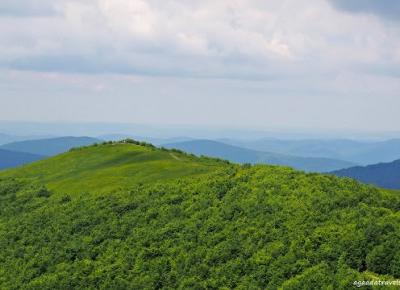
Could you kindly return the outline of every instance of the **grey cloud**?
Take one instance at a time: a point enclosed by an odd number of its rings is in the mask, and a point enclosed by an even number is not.
[[[32,56],[19,57],[13,60],[0,63],[0,65],[13,70],[17,70],[43,72],[53,72],[99,74],[110,73],[126,75],[161,76],[173,76],[183,78],[197,78],[232,79],[253,80],[257,81],[277,79],[286,79],[302,75],[305,71],[298,67],[289,64],[285,65],[279,62],[258,60],[253,60],[245,57],[241,58],[232,56],[228,57],[209,57],[177,56],[172,53],[168,53],[164,51],[153,51],[152,53],[136,52],[132,51],[117,54],[110,46],[92,54],[73,54],[63,53],[51,55],[45,55],[41,54]]]
[[[3,16],[10,17],[35,17],[50,16],[57,15],[58,12],[54,4],[57,1],[37,0],[2,0],[0,3],[0,16],[5,17]]]
[[[378,16],[382,18],[393,20],[400,21],[400,1],[394,0],[328,0],[336,9],[352,13],[370,13]]]
[[[203,9],[203,13],[197,13],[191,3],[183,1],[167,1],[163,2],[138,0],[88,1],[82,0],[69,2],[44,0],[0,0],[0,9],[33,16],[35,11],[47,12],[65,9],[61,16],[43,19],[29,18],[0,18],[0,32],[3,36],[0,42],[0,67],[12,70],[47,72],[101,74],[128,74],[150,76],[174,76],[182,78],[239,79],[261,81],[299,79],[334,78],[343,71],[357,73],[398,76],[400,56],[397,51],[399,31],[366,18],[361,24],[358,17],[349,17],[331,9],[326,3],[319,0],[296,1],[281,14],[281,3],[268,1],[260,6],[257,1],[231,8],[230,1],[221,1],[224,5],[209,1],[197,5]],[[349,0],[345,2],[340,0],[329,0],[336,6],[347,11],[366,11],[377,4],[368,0],[361,1]],[[241,16],[240,27],[231,27],[232,11]],[[177,2],[182,10],[176,9]],[[296,10],[296,18],[291,17]],[[321,25],[315,25],[319,20]]]

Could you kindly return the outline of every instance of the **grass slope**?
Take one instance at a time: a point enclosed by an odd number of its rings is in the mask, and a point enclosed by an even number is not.
[[[18,169],[0,173],[0,289],[259,289],[353,289],[353,281],[377,279],[390,280],[400,277],[400,197],[398,192],[381,190],[358,182],[329,175],[309,174],[284,167],[260,165],[256,166],[242,166],[205,158],[197,158],[183,153],[130,144],[108,144],[80,149]]]
[[[96,138],[86,137],[59,137],[57,138],[42,139],[32,140],[28,140],[10,143],[0,146],[0,148],[13,151],[23,152],[47,156],[53,156],[67,151],[72,148],[84,146],[93,144],[102,141]]]
[[[263,152],[234,146],[220,142],[209,140],[193,140],[176,143],[171,143],[163,145],[168,148],[175,148],[198,155],[204,155],[226,159],[233,162],[258,164],[265,163],[275,165],[289,166],[299,170],[303,170],[311,172],[326,172],[354,166],[356,164],[349,162],[340,160],[325,158],[301,157],[282,154],[269,152]]]
[[[162,151],[152,147],[129,144],[113,143],[104,145],[84,147],[41,161],[13,170],[0,173],[0,177],[11,177],[25,179],[34,184],[45,184],[52,190],[67,192],[90,191],[107,191],[119,188],[125,188],[138,183],[146,183],[159,180],[165,180],[205,173],[220,165],[214,160],[198,159],[193,156],[172,151]]]

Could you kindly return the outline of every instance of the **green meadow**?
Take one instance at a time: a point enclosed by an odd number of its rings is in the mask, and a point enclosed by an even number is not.
[[[177,151],[160,150],[153,147],[126,143],[111,143],[74,149],[69,152],[15,169],[0,172],[0,178],[11,177],[27,181],[33,184],[45,184],[49,189],[59,192],[105,192],[117,189],[126,188],[139,183],[148,183],[192,176],[207,173],[222,166],[216,159],[199,158]]]

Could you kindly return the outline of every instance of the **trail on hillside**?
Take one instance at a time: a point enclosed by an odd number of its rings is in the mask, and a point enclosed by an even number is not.
[[[170,153],[171,157],[177,160],[181,161],[181,159],[172,153]]]

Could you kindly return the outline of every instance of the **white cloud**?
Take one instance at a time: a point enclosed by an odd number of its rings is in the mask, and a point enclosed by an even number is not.
[[[177,75],[257,78],[268,77],[265,68],[276,71],[277,76],[310,73],[309,64],[315,62],[312,73],[329,73],[358,68],[363,64],[378,64],[392,69],[399,64],[400,28],[368,15],[350,15],[336,10],[323,0],[299,1],[232,1],[228,0],[199,2],[171,0],[164,1],[122,0],[97,0],[77,1],[58,1],[57,8],[61,14],[46,17],[0,18],[0,31],[4,37],[0,41],[1,61],[0,65],[37,70],[71,70],[67,64],[75,59],[78,63],[75,70],[85,72],[107,71],[111,72]],[[244,68],[243,74],[239,68]]]
[[[230,102],[231,96],[244,98],[232,110],[239,115],[248,97],[253,101],[254,106],[248,105],[249,109],[260,114],[249,119],[271,121],[257,105],[271,104],[267,111],[272,116],[279,115],[286,116],[284,104],[292,100],[292,104],[303,104],[305,113],[315,104],[323,104],[329,96],[332,107],[340,109],[347,99],[357,101],[368,96],[368,113],[381,100],[391,101],[398,96],[400,71],[400,26],[398,21],[387,21],[381,13],[350,13],[345,9],[339,9],[329,1],[319,0],[221,0],[217,1],[153,0],[17,0],[0,2],[0,68],[3,74],[19,72],[18,78],[3,78],[1,98],[19,93],[28,96],[28,92],[36,96],[56,94],[83,96],[97,94],[105,98],[106,94],[118,93],[121,99],[129,99],[131,92],[138,99],[141,93],[153,99],[168,97],[174,107],[185,98],[206,108],[206,104],[193,98],[201,98],[200,93],[211,94],[214,99],[219,98],[218,106],[209,109],[217,119],[219,105]],[[313,111],[318,116],[330,116],[329,108],[318,108]],[[225,83],[227,79],[238,84],[234,89]],[[180,115],[172,109],[170,119]],[[393,115],[389,114],[385,119],[389,125]],[[188,108],[188,118],[196,114]],[[192,79],[196,79],[203,87],[199,88]],[[389,108],[391,104],[384,104],[383,108]],[[126,114],[127,108],[120,108]],[[346,113],[351,116],[351,109]],[[296,116],[301,116],[301,109]],[[161,88],[155,89],[159,83]]]
[[[98,0],[99,9],[105,17],[107,22],[106,24],[111,28],[113,32],[120,35],[124,32],[133,37],[142,37],[145,39],[151,38],[155,36],[155,31],[157,24],[157,16],[146,1],[138,0],[133,1],[115,0]]]

